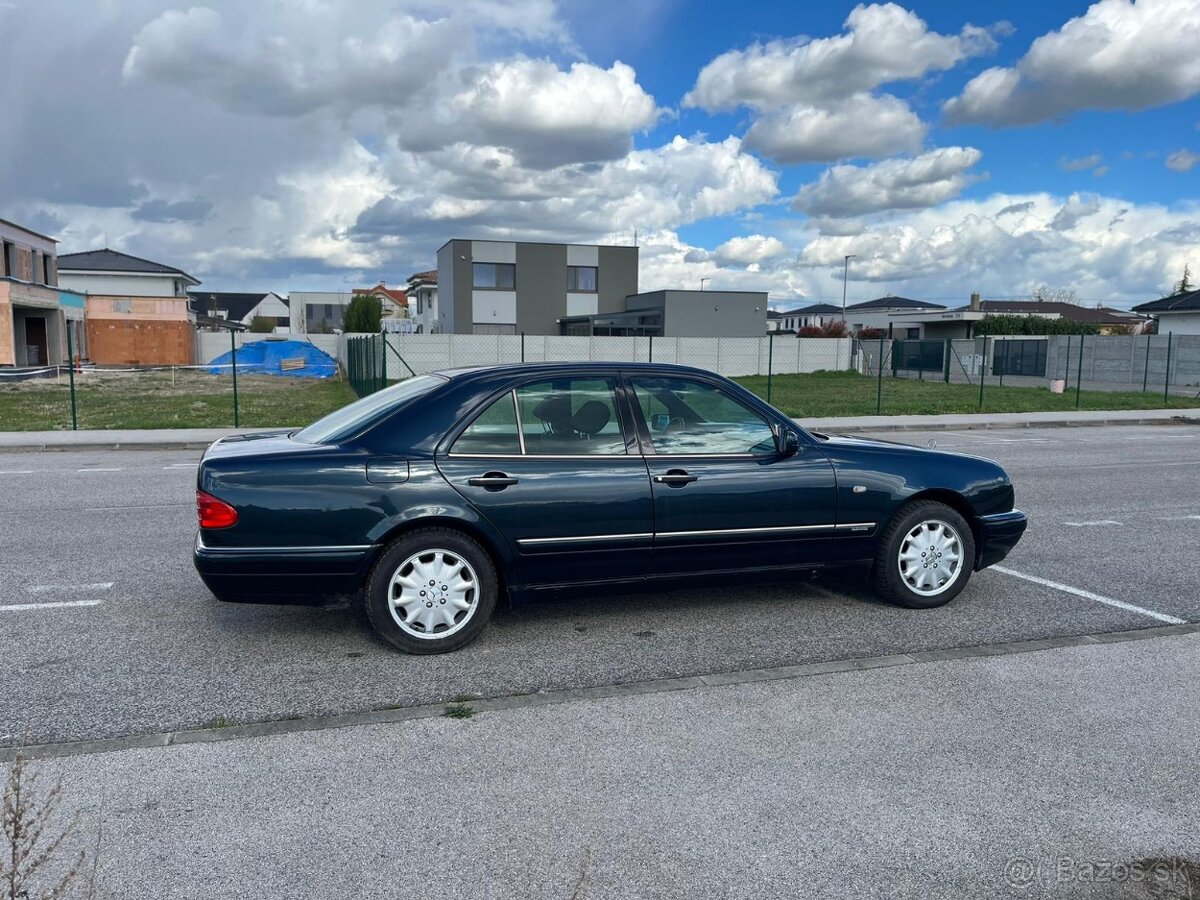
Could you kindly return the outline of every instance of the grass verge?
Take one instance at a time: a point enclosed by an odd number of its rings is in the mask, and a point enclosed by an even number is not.
[[[232,381],[229,377],[195,373],[150,372],[110,375],[91,373],[77,377],[76,402],[79,429],[142,429],[224,427],[234,425]],[[256,375],[238,377],[239,424],[244,427],[280,427],[304,425],[356,399],[348,383],[340,379],[324,380]],[[0,386],[0,431],[67,430],[71,425],[69,386],[65,374],[59,381],[39,379]]]
[[[1016,387],[985,383],[981,407],[979,385],[947,383],[937,381],[884,377],[881,386],[875,377],[849,372],[773,375],[771,389],[771,403],[789,415],[797,417],[854,416],[876,415],[877,393],[882,388],[881,414],[888,415],[1006,412],[1071,411],[1076,409],[1115,410],[1190,408],[1200,406],[1198,398],[1174,395],[1165,401],[1162,392],[1117,392],[1082,390],[1077,406],[1074,388],[1057,395],[1042,387]],[[734,379],[761,397],[767,397],[767,376],[747,376]]]

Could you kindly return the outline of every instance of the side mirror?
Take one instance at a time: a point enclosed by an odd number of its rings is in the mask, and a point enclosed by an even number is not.
[[[790,456],[796,454],[799,450],[799,443],[797,435],[789,429],[783,429],[777,435],[776,442],[778,450],[783,456]]]

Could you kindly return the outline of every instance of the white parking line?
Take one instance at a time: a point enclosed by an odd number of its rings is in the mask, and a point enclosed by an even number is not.
[[[91,467],[87,468],[81,468],[77,469],[77,473],[106,472],[116,472],[124,470],[120,467],[111,468],[101,467]]]
[[[100,605],[103,601],[99,599],[21,604],[0,605],[0,611],[27,611],[45,609],[73,607],[87,607]]]
[[[1084,521],[1074,522],[1073,521],[1063,522],[1062,525],[1073,527],[1111,526],[1121,526],[1122,522],[1107,520]]]
[[[1097,602],[1126,611],[1143,615],[1168,624],[1185,624],[1186,620],[1138,606],[1081,589],[993,564],[990,569],[997,572]]]
[[[0,470],[0,475],[16,475],[35,474],[34,470]]]
[[[110,590],[113,586],[115,582],[107,582],[103,583],[95,583],[76,585],[31,585],[26,587],[27,592],[32,593],[43,593],[55,591],[73,591],[94,592]]]
[[[1200,515],[1192,514],[1190,515],[1156,517],[1161,521],[1177,521],[1196,520],[1200,520]]]

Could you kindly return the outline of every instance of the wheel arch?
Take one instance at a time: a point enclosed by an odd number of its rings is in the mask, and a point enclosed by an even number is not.
[[[896,518],[905,507],[911,503],[926,500],[940,502],[959,513],[968,524],[971,530],[976,559],[973,561],[972,568],[977,568],[982,544],[982,533],[977,514],[963,495],[948,488],[930,488],[919,491],[908,497],[894,509],[887,522]]]
[[[395,524],[379,538],[368,569],[373,565],[385,548],[395,541],[415,531],[430,528],[440,528],[458,532],[476,541],[488,555],[494,566],[498,577],[500,598],[506,598],[511,585],[518,583],[515,570],[515,561],[506,553],[496,537],[478,523],[451,516],[441,515],[427,515],[406,520]]]

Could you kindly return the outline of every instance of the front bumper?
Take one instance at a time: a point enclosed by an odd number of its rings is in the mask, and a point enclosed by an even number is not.
[[[979,517],[979,545],[977,552],[976,570],[998,563],[1006,557],[1016,545],[1027,528],[1028,521],[1025,512],[1015,510]]]
[[[337,597],[355,594],[362,585],[374,548],[369,546],[307,547],[214,547],[205,544],[203,533],[197,533],[193,556],[194,566],[205,585],[221,600],[235,602],[319,605]]]

